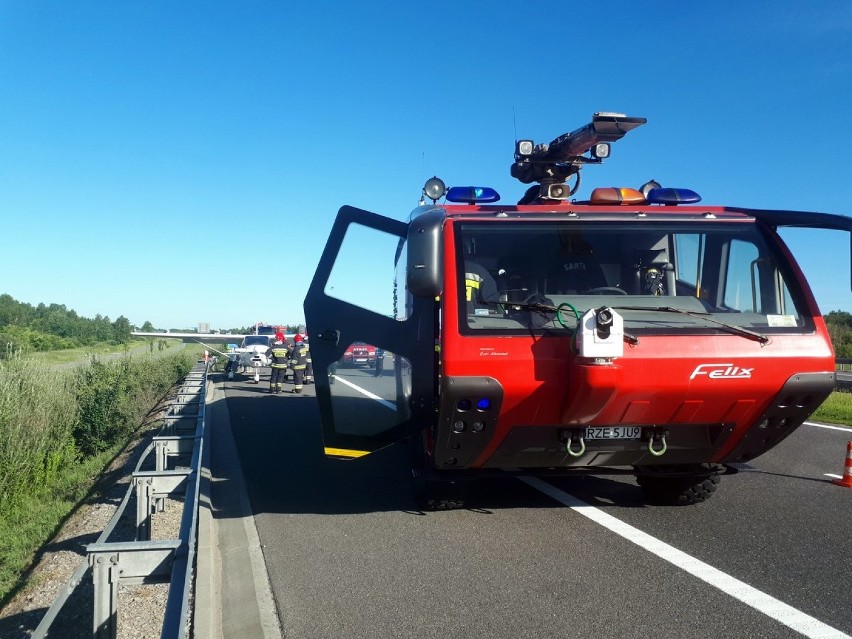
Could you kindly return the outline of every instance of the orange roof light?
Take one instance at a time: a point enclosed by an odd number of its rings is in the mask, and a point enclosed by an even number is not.
[[[646,204],[646,197],[638,190],[630,188],[608,187],[606,188],[595,188],[592,193],[590,199],[590,204],[597,205],[642,205]]]

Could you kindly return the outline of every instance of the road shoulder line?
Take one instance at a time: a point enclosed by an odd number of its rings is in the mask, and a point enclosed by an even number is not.
[[[219,561],[215,563],[218,567],[219,598],[211,601],[220,616],[220,624],[214,637],[262,637],[266,639],[280,639],[282,635],[267,572],[253,515],[243,479],[243,475],[232,432],[224,392],[220,384],[214,387],[209,414],[212,440],[212,509],[217,553],[211,552]]]

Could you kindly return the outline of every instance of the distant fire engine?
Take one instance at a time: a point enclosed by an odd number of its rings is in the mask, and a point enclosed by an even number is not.
[[[360,366],[375,367],[376,361],[376,347],[357,340],[347,348],[344,352],[342,357],[344,366]]]

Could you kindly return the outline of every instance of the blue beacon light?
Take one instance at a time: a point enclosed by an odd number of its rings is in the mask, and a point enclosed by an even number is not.
[[[479,411],[484,411],[488,410],[491,406],[491,400],[488,398],[480,398],[477,402],[476,406]]]
[[[446,200],[451,202],[475,204],[480,203],[491,203],[499,201],[500,197],[494,188],[487,187],[466,186],[464,187],[450,187],[446,193]]]
[[[671,205],[684,204],[694,204],[701,201],[701,197],[693,190],[681,188],[652,188],[647,192],[646,198],[649,204]]]

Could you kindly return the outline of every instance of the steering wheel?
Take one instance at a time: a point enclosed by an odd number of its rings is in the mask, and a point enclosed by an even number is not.
[[[534,293],[529,295],[523,300],[522,304],[547,304],[552,305],[552,301],[540,293]]]
[[[522,322],[528,322],[530,328],[537,329],[541,328],[551,322],[554,316],[553,311],[536,310],[530,309],[522,312],[521,319]],[[551,306],[554,304],[551,300],[540,293],[533,293],[525,298],[522,304],[539,304]]]
[[[603,295],[611,294],[624,295],[629,295],[626,291],[620,288],[611,286],[605,286],[601,287],[597,287],[589,289],[582,294]]]

